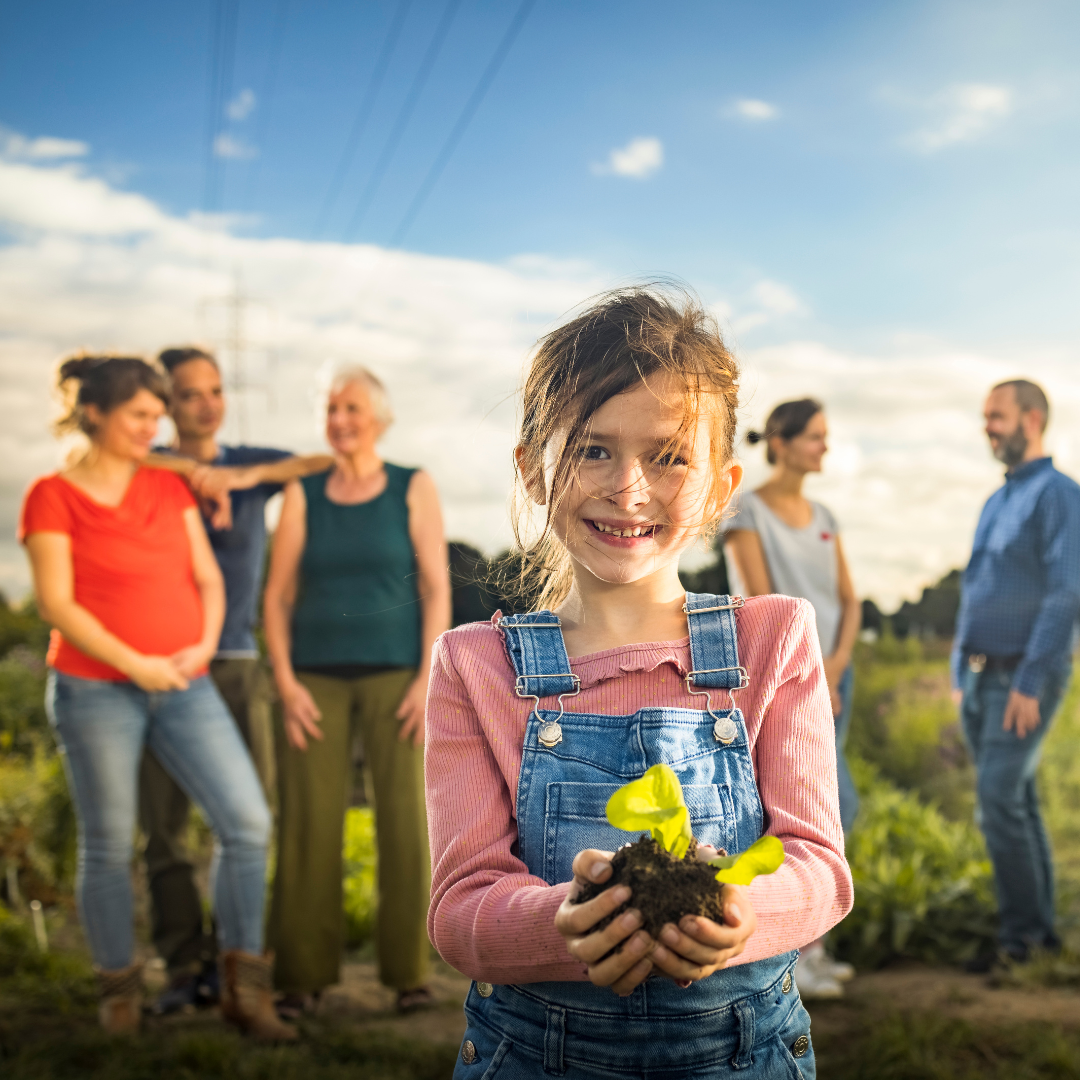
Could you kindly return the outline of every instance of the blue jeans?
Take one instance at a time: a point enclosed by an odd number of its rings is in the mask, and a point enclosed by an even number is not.
[[[254,767],[238,729],[208,675],[193,680],[188,690],[149,694],[130,683],[92,680],[51,671],[47,689],[47,709],[59,743],[79,823],[77,902],[94,961],[101,969],[116,970],[131,964],[133,949],[131,863],[136,814],[139,765],[145,745],[207,815],[217,838],[211,873],[211,889],[222,948],[261,953],[266,861],[271,819]]]
[[[963,677],[962,723],[977,771],[978,824],[983,831],[994,869],[1000,916],[999,941],[1002,949],[1023,956],[1030,947],[1054,946],[1058,940],[1054,930],[1054,886],[1051,850],[1038,805],[1036,773],[1042,743],[1070,675],[1067,669],[1048,675],[1040,699],[1040,725],[1021,740],[1013,730],[1003,730],[1003,719],[1013,677],[1009,671],[989,670],[979,673],[965,670]]]
[[[859,797],[844,752],[850,727],[853,697],[853,667],[849,665],[842,676],[838,689],[841,700],[841,711],[834,718],[837,767],[841,824],[845,835],[849,833],[856,818],[859,806]]]

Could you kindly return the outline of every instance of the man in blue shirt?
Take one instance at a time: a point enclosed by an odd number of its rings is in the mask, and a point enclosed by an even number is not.
[[[218,650],[209,672],[244,736],[271,806],[274,800],[275,776],[270,692],[254,633],[266,546],[265,503],[291,479],[330,468],[334,459],[324,454],[297,457],[284,450],[217,444],[216,437],[226,411],[220,370],[212,354],[197,348],[171,348],[158,356],[172,381],[171,414],[177,437],[169,451],[153,454],[151,464],[172,469],[186,476],[194,489],[217,508],[205,525],[224,578],[227,607]],[[154,1008],[162,1014],[194,1005],[212,1003],[216,996],[216,942],[203,928],[203,911],[185,843],[190,807],[187,796],[150,753],[146,753],[140,772],[140,823],[148,841],[145,849],[152,911],[152,936],[159,955],[166,961],[171,983]]]
[[[1080,610],[1080,485],[1056,470],[1042,447],[1050,407],[1042,389],[1028,380],[1013,380],[994,387],[985,404],[986,431],[995,457],[1007,466],[1004,485],[986,503],[976,531],[971,558],[964,575],[952,660],[953,686],[961,702],[962,725],[976,764],[979,820],[994,868],[1000,915],[999,954],[980,957],[971,965],[974,970],[988,970],[1003,955],[1015,961],[1026,961],[1032,949],[1058,950],[1061,942],[1055,931],[1053,869],[1048,838],[1040,815],[1035,780],[1040,748],[1069,677],[1074,630]]]

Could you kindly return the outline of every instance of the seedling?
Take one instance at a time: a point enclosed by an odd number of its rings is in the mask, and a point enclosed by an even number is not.
[[[608,821],[617,828],[637,832],[647,829],[649,834],[617,851],[612,861],[612,873],[604,884],[586,884],[579,893],[576,902],[584,902],[619,882],[631,886],[633,905],[641,911],[643,928],[655,938],[667,923],[677,924],[684,915],[695,914],[723,923],[722,891],[716,883],[748,885],[756,876],[774,872],[783,863],[783,844],[775,837],[762,837],[741,854],[729,857],[725,852],[706,863],[696,857],[697,842],[692,833],[690,818],[677,775],[664,763],[651,767],[643,776],[614,792],[606,807]],[[617,911],[596,925],[598,930],[617,915]]]
[[[623,786],[612,795],[606,807],[607,820],[617,828],[633,832],[647,827],[655,840],[676,859],[684,858],[693,839],[689,817],[678,778],[671,768],[663,763],[650,768],[642,777]],[[742,853],[735,856],[722,855],[709,861],[708,865],[719,868],[715,879],[722,883],[749,885],[757,876],[774,873],[783,862],[784,852],[782,842],[774,836],[763,836]]]

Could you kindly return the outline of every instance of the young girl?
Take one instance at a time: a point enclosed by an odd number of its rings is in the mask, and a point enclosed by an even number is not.
[[[429,934],[445,960],[476,980],[465,1003],[468,1022],[456,1078],[594,1077],[813,1077],[809,1024],[792,977],[798,945],[821,935],[851,908],[852,890],[839,819],[831,709],[811,606],[802,600],[773,596],[748,601],[684,593],[677,574],[679,556],[718,522],[742,476],[732,453],[738,370],[707,314],[686,298],[635,288],[611,294],[542,341],[525,386],[517,465],[524,490],[544,520],[540,541],[522,545],[540,583],[537,611],[455,629],[436,643],[428,705],[427,782],[433,873]],[[735,854],[769,831],[785,843],[785,864],[748,888],[723,886],[724,923],[689,916],[649,937],[626,887],[610,888],[584,904],[572,903],[584,883],[608,879],[611,851],[634,837],[607,824],[604,807],[613,791],[663,761],[678,774],[699,842]],[[600,930],[595,925],[629,900],[628,909]]]

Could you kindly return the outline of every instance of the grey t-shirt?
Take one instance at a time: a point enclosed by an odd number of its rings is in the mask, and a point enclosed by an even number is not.
[[[770,579],[775,592],[808,600],[814,608],[822,654],[826,658],[835,650],[842,610],[838,591],[837,538],[837,523],[830,511],[820,503],[811,501],[813,515],[810,524],[803,528],[793,528],[780,519],[755,492],[741,492],[737,514],[724,524],[725,531],[742,530],[756,532],[761,542]],[[736,568],[729,564],[737,590],[741,587]]]

